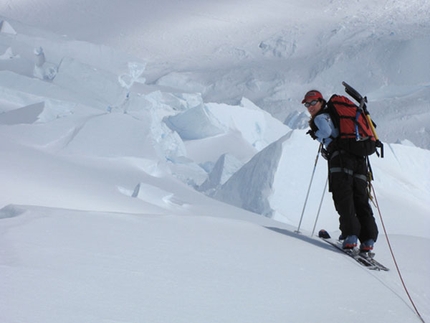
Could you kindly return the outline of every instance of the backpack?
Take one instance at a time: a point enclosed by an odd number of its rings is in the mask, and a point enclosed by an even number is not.
[[[327,103],[327,108],[323,111],[329,113],[334,125],[339,131],[339,136],[334,141],[339,149],[341,149],[358,156],[369,156],[376,152],[377,141],[370,125],[369,122],[373,122],[368,115],[368,113],[361,109],[349,99],[347,97],[338,95],[333,95]]]

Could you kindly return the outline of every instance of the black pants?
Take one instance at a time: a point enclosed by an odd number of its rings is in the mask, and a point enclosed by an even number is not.
[[[329,182],[335,207],[339,215],[340,229],[344,237],[351,235],[356,235],[362,243],[369,239],[377,240],[378,230],[369,201],[367,189],[367,167],[366,158],[354,156],[343,151],[336,151],[332,153],[328,163],[329,167]]]

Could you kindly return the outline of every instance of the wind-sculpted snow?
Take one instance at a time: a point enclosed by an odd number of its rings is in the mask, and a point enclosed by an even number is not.
[[[198,106],[179,114],[167,118],[165,121],[171,129],[175,131],[185,140],[193,140],[216,136],[231,131],[238,131],[248,143],[258,150],[262,149],[272,142],[280,137],[290,129],[283,125],[277,120],[272,117],[266,112],[260,109],[248,100],[243,99],[240,106],[234,106],[223,104],[210,103]]]
[[[209,171],[208,177],[204,183],[197,188],[198,190],[210,195],[215,191],[222,185],[235,173],[243,166],[243,163],[230,154],[223,154],[217,161],[210,172]]]
[[[16,109],[8,111],[3,112],[0,116],[0,124],[4,125],[25,124],[31,124],[37,121],[39,116],[44,110],[44,103],[37,103],[31,105]]]
[[[0,220],[9,218],[16,217],[26,212],[26,210],[25,208],[13,205],[9,205],[0,209]]]
[[[291,132],[267,147],[257,154],[245,165],[239,170],[223,185],[216,192],[213,196],[217,199],[250,211],[270,217],[274,211],[269,202],[269,197],[274,193],[272,189],[274,177],[277,169],[282,152],[282,143],[288,140],[291,136]]]
[[[169,128],[178,133],[183,140],[192,140],[215,136],[224,133],[223,125],[218,122],[211,116],[210,112],[206,106],[197,106],[183,113],[166,118],[165,121]],[[194,125],[191,128],[190,125]]]

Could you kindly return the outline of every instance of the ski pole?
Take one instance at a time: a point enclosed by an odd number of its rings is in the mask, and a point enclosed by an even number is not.
[[[313,180],[318,160],[322,147],[322,143],[320,143],[319,147],[315,160],[313,171],[311,177],[310,183],[308,188],[304,204],[302,211],[301,216],[298,227],[297,228],[296,233],[301,233],[300,230],[301,225],[303,218],[304,213],[306,208],[308,198]]]
[[[326,180],[326,181],[322,195],[318,210],[315,221],[311,236],[311,238],[314,234],[319,217],[322,205],[324,198],[324,197],[328,182],[328,176]]]

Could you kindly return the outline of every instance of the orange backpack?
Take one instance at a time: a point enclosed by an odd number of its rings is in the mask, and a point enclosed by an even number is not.
[[[333,95],[327,103],[327,107],[324,112],[328,112],[330,115],[335,127],[339,130],[339,136],[334,140],[337,144],[338,148],[358,156],[368,156],[372,154],[376,151],[377,141],[369,123],[370,118],[366,118],[365,111],[361,109],[349,99],[347,97],[338,95]]]

